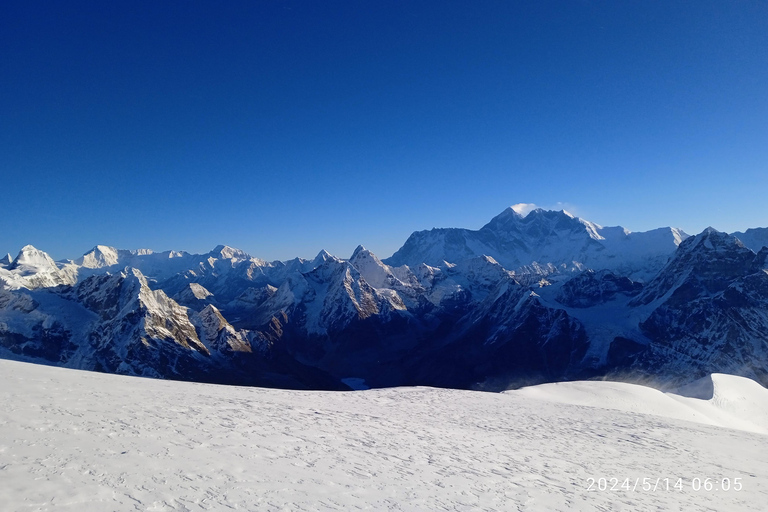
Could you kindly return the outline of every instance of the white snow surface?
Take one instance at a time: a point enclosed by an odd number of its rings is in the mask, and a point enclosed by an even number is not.
[[[102,245],[98,245],[73,263],[86,268],[93,269],[111,266],[119,263],[119,251],[112,247]]]
[[[763,511],[768,498],[768,437],[757,433],[686,421],[678,416],[686,406],[664,394],[634,389],[630,401],[642,401],[654,414],[610,408],[620,389],[601,383],[576,383],[564,388],[533,388],[502,394],[430,388],[401,388],[348,392],[304,392],[163,381],[86,372],[0,360],[0,502],[4,511],[38,511],[369,510],[495,510],[550,511],[581,510]],[[751,401],[766,392],[744,382],[716,374],[713,387],[731,397],[743,394]],[[627,478],[630,487],[609,489],[614,478],[621,484]],[[607,478],[608,490],[599,490],[599,478]],[[576,404],[584,394],[594,405]],[[642,490],[644,477],[656,490]],[[765,413],[755,409],[755,423]],[[704,490],[706,478],[716,488]],[[682,490],[671,488],[680,477]],[[727,478],[732,490],[721,489]],[[546,399],[532,393],[538,389]]]
[[[603,408],[635,413],[649,414],[753,432],[768,435],[768,389],[747,378],[722,374],[713,374],[686,386],[678,394],[662,392],[646,386],[620,382],[600,381],[584,381],[543,384],[506,392],[512,394],[518,394],[537,399],[568,404]]]

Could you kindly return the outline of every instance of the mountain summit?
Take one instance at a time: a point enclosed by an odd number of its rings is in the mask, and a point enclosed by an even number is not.
[[[676,228],[661,228],[652,231],[633,233],[621,227],[604,227],[576,217],[565,211],[554,211],[535,208],[523,216],[513,206],[506,209],[480,229],[442,228],[416,232],[411,235],[401,249],[384,262],[394,266],[405,265],[413,266],[423,263],[437,267],[445,261],[453,263],[484,255],[491,256],[509,270],[524,271],[524,267],[534,264],[549,264],[566,271],[609,268],[642,279],[650,278],[666,261],[681,241],[689,236]]]
[[[84,369],[176,379],[311,389],[346,389],[346,382],[370,387],[418,385],[496,390],[539,382],[599,376],[651,378],[660,385],[677,386],[713,372],[727,372],[768,384],[768,247],[757,248],[765,232],[759,228],[734,236],[709,228],[692,238],[674,227],[633,234],[622,227],[604,227],[568,213],[515,204],[477,230],[446,228],[415,232],[393,256],[384,260],[360,245],[347,260],[322,251],[314,258],[267,262],[223,244],[206,253],[131,251],[98,245],[78,259],[55,263],[47,254],[29,245],[0,265],[0,356]]]

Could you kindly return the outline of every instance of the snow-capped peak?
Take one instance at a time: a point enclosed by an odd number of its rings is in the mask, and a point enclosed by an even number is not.
[[[22,248],[17,256],[11,264],[9,269],[27,270],[37,272],[45,270],[57,270],[58,268],[52,258],[45,252],[37,249],[31,245],[27,245]]]
[[[248,260],[250,257],[248,254],[241,250],[224,245],[217,245],[210,253],[210,255],[219,258],[224,259]]]
[[[372,253],[366,249],[363,245],[358,245],[356,249],[354,251],[350,259],[350,261],[354,260],[359,257],[363,257],[367,255],[372,255]]]
[[[106,267],[114,265],[118,263],[119,257],[118,250],[112,247],[101,245],[97,245],[90,251],[84,254],[82,257],[75,261],[75,263],[82,267],[94,269]]]
[[[383,288],[390,287],[392,282],[396,280],[391,273],[390,267],[381,262],[377,256],[360,245],[355,250],[349,262],[353,267],[357,269],[366,281],[372,286],[376,288]]]
[[[491,256],[507,269],[512,270],[551,264],[549,272],[557,268],[575,270],[586,268],[600,269],[607,268],[618,270],[637,279],[647,280],[661,268],[680,243],[688,236],[679,229],[663,228],[647,232],[632,233],[619,226],[607,228],[576,216],[564,210],[546,210],[529,203],[520,203],[504,210],[477,231],[458,228],[443,228],[414,232],[400,249],[383,262],[395,268],[405,264],[415,269],[421,262],[433,266],[443,266],[444,261],[455,263],[485,254]]]
[[[317,255],[310,263],[307,268],[308,271],[316,268],[322,265],[326,262],[331,261],[341,261],[340,259],[334,256],[324,249],[317,254]]]
[[[31,289],[75,283],[77,275],[69,270],[62,271],[48,254],[30,245],[23,247],[17,256],[11,263],[0,270],[2,273],[1,284],[10,289],[26,288]]]
[[[710,226],[706,228],[700,233],[693,238],[692,242],[684,247],[690,251],[702,244],[707,249],[713,249],[718,247],[723,248],[733,246],[744,248],[744,244],[737,238],[724,232],[722,232]]]
[[[2,258],[0,258],[0,265],[6,266],[11,264],[13,260],[12,256],[8,253],[7,255]]]
[[[373,266],[383,269],[387,272],[390,272],[390,267],[384,264],[375,254],[368,250],[363,245],[359,245],[354,252],[349,261],[353,266],[357,268]]]

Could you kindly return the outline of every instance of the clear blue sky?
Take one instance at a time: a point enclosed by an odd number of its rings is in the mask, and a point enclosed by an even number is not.
[[[695,234],[710,225],[727,232],[768,225],[768,3],[763,0],[715,1],[373,1],[50,1],[0,2],[0,253],[17,251],[28,242],[58,258],[76,258],[96,244],[205,252],[222,242],[269,260],[313,256],[322,248],[345,258],[361,243],[382,257],[391,255],[412,231],[437,227],[478,228],[512,203],[531,202],[547,208],[563,203],[576,214],[597,223],[639,231],[671,225]]]

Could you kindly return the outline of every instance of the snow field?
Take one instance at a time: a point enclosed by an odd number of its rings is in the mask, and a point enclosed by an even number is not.
[[[649,414],[551,401],[531,396],[528,391],[499,394],[428,388],[402,388],[347,392],[305,392],[222,386],[132,378],[0,360],[0,502],[6,511],[337,510],[681,510],[763,510],[768,500],[768,436]],[[683,478],[683,490],[587,490],[589,479]],[[741,479],[741,491],[693,490],[692,479]],[[750,397],[760,391],[746,387]]]
[[[683,395],[663,392],[644,386],[620,382],[598,381],[567,382],[544,384],[507,392],[509,394],[526,396],[534,399],[582,406],[597,407],[629,412],[655,415],[768,435],[768,389],[747,378],[721,374],[714,374],[687,385],[680,391]]]

